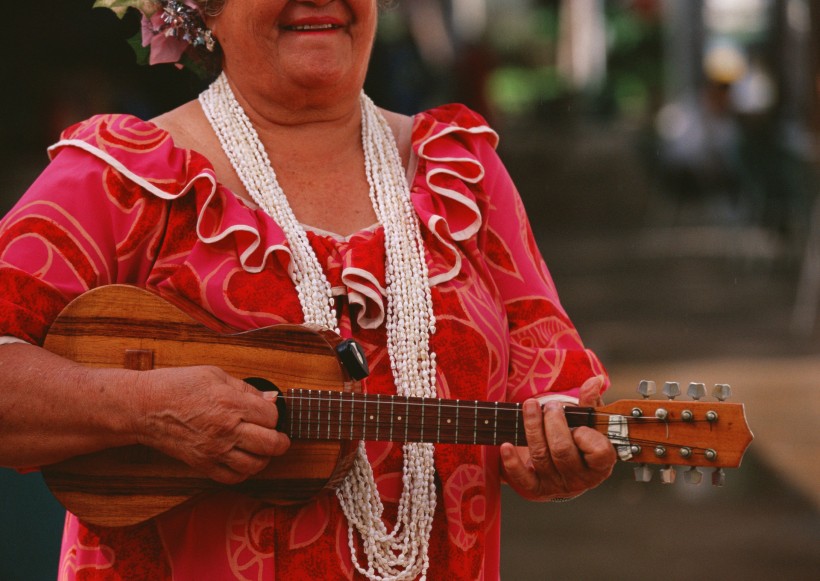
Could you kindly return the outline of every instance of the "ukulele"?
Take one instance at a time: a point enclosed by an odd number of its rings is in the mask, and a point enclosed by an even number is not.
[[[114,367],[143,370],[194,365],[215,365],[261,389],[278,390],[279,428],[293,440],[287,454],[272,459],[264,471],[237,485],[221,485],[184,464],[149,447],[137,445],[107,449],[42,467],[43,478],[59,502],[85,522],[105,526],[126,526],[143,522],[200,495],[228,488],[274,504],[300,504],[338,485],[351,467],[359,440],[442,443],[497,446],[505,442],[526,446],[521,404],[362,394],[358,380],[368,373],[359,346],[327,330],[308,325],[279,325],[238,333],[192,306],[176,305],[145,290],[120,284],[93,289],[70,303],[52,324],[44,345],[50,351],[90,367]],[[635,473],[639,480],[648,480],[648,464],[660,464],[663,482],[674,479],[673,465],[688,466],[687,480],[699,481],[697,467],[714,467],[713,483],[722,484],[724,467],[738,467],[752,438],[741,403],[645,400],[623,400],[601,407],[564,407],[569,426],[590,426],[609,437],[621,460],[639,463]],[[689,394],[700,399],[706,389],[695,383]],[[678,384],[667,384],[663,391],[672,399]],[[641,390],[645,397],[652,392],[652,382],[643,382]],[[726,388],[720,387],[718,394],[723,399]]]

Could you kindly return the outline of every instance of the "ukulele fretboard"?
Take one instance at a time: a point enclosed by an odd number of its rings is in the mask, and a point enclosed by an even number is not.
[[[451,400],[435,398],[408,397],[393,395],[363,394],[329,391],[293,389],[287,391],[288,429],[291,438],[315,440],[354,440],[494,445],[510,442],[516,445],[526,445],[526,440],[521,403],[490,402],[471,400]],[[571,425],[588,425],[591,419],[588,413],[566,414]]]

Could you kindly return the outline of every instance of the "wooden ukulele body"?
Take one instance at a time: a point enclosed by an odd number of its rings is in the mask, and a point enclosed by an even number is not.
[[[86,366],[145,369],[215,364],[237,378],[262,377],[274,383],[283,391],[292,386],[333,391],[348,389],[353,385],[333,350],[340,339],[336,334],[300,325],[278,325],[249,332],[226,334],[227,329],[217,321],[203,320],[203,314],[193,316],[145,290],[134,287],[114,285],[92,290],[67,306],[50,329],[44,348]],[[225,488],[180,462],[144,445],[106,450],[44,467],[43,475],[56,498],[84,520],[104,526],[122,526],[144,521],[199,495]],[[356,442],[295,440],[286,455],[274,458],[260,475],[231,488],[272,503],[286,504],[305,502],[324,489],[333,488],[348,471],[356,448]]]

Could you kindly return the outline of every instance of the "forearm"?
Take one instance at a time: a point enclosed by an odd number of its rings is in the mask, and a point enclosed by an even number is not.
[[[98,369],[85,367],[28,344],[0,345],[0,466],[20,468],[50,464],[66,458],[107,448],[135,443],[137,439],[134,427],[139,401],[136,379],[138,372],[114,369]]]

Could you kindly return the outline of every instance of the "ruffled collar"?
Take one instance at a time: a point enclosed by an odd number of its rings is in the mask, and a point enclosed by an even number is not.
[[[213,166],[204,156],[192,150],[176,147],[170,135],[152,123],[126,115],[99,115],[66,129],[58,142],[48,150],[53,158],[65,147],[79,148],[101,160],[150,194],[169,202],[190,194],[196,197],[196,233],[200,243],[233,247],[241,267],[249,273],[257,273],[270,266],[284,269],[293,277],[291,254],[283,231],[266,213],[237,196],[218,182]],[[458,244],[474,236],[481,226],[481,214],[477,201],[485,169],[477,153],[479,142],[495,147],[499,138],[479,115],[460,105],[449,105],[418,114],[414,119],[412,142],[418,165],[410,184],[412,202],[424,230],[431,285],[441,284],[454,278],[462,267]],[[383,233],[377,228],[341,239],[331,234],[314,231],[309,234],[314,247],[332,247],[339,256],[341,286],[333,290],[347,295],[351,305],[358,305],[357,323],[365,328],[377,328],[383,323],[385,310]]]

